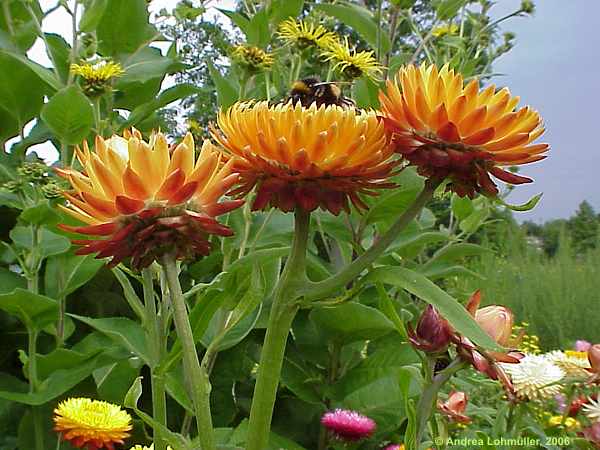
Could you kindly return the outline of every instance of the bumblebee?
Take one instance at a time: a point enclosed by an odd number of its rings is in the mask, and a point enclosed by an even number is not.
[[[322,82],[316,77],[309,77],[294,82],[287,100],[291,100],[294,104],[300,102],[302,106],[307,107],[314,102],[319,106],[324,105],[336,105],[344,107],[355,107],[353,100],[344,96],[337,82]]]

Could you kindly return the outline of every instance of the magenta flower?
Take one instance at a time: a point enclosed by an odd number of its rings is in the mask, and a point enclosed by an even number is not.
[[[575,351],[586,352],[588,351],[592,344],[589,342],[585,340],[577,340],[575,343],[574,347]]]
[[[327,412],[322,416],[321,421],[322,425],[332,432],[334,436],[341,440],[350,441],[357,441],[371,436],[376,429],[376,425],[375,421],[355,411],[340,409],[334,409],[336,410]]]
[[[400,444],[391,444],[387,446],[382,450],[404,450],[404,446]]]

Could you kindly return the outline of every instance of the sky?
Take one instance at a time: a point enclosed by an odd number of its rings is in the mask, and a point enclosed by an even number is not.
[[[596,31],[600,23],[600,0],[537,0],[535,15],[510,19],[502,23],[502,30],[516,32],[516,46],[495,63],[494,72],[504,74],[492,80],[499,86],[508,86],[513,94],[521,97],[521,105],[528,104],[541,113],[547,130],[541,141],[550,143],[551,147],[548,158],[540,162],[522,167],[521,173],[535,179],[533,184],[517,186],[509,198],[509,203],[522,203],[539,192],[545,193],[535,210],[523,213],[514,213],[518,221],[530,220],[539,221],[571,216],[581,201],[586,200],[600,213],[600,189],[594,187],[600,175],[600,144],[592,137],[600,124],[600,115],[596,106],[600,104],[600,61],[597,57],[600,46],[600,34]],[[44,21],[44,31],[61,33],[69,41],[70,20],[66,13],[57,10]],[[520,0],[497,0],[491,11],[492,17],[499,18],[519,8]],[[49,65],[42,43],[38,42],[28,54],[31,58],[43,64]],[[57,155],[51,144],[47,143],[34,148],[39,153],[51,161]],[[152,11],[156,12],[164,7],[172,7],[177,0],[154,0],[151,4]],[[213,7],[232,8],[233,0],[210,1]],[[41,0],[42,8],[46,10],[55,4],[55,0]],[[211,14],[224,17],[213,8]]]

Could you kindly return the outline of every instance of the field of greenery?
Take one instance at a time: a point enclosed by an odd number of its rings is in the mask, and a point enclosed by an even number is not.
[[[543,119],[533,106],[522,105],[494,74],[494,61],[512,49],[518,37],[508,31],[512,19],[535,20],[535,3],[523,0],[514,12],[499,18],[490,0],[244,0],[233,2],[175,0],[164,10],[151,0],[0,0],[0,450],[263,450],[600,449],[600,310],[594,307],[600,290],[599,218],[588,203],[582,203],[574,217],[539,224],[517,221],[518,215],[537,207],[540,194],[522,205],[511,205],[507,195],[527,182],[528,163],[544,164]]]

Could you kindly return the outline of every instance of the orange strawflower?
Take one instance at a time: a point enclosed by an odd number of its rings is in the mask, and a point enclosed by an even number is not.
[[[194,154],[194,141],[189,133],[180,144],[170,148],[163,133],[154,133],[146,143],[137,129],[106,140],[96,137],[94,152],[90,150],[84,141],[83,149],[76,149],[77,157],[83,169],[79,171],[72,168],[61,169],[57,172],[71,183],[73,191],[64,193],[69,205],[61,206],[67,213],[87,224],[87,226],[61,226],[64,230],[94,236],[94,239],[73,240],[75,244],[83,246],[76,253],[81,254],[97,253],[97,258],[112,257],[109,266],[113,266],[130,257],[132,267],[138,269],[146,267],[159,257],[168,253],[182,259],[204,256],[210,252],[209,235],[231,236],[232,231],[216,221],[215,217],[239,207],[244,201],[235,200],[218,203],[219,199],[238,181],[238,174],[232,172],[232,161],[222,165],[222,155],[209,141],[205,141],[197,158]]]
[[[462,75],[456,73],[445,64],[439,72],[435,65],[423,65],[418,68],[412,65],[401,69],[395,81],[387,81],[387,93],[380,92],[381,107],[387,130],[392,136],[396,149],[424,176],[437,179],[449,178],[451,183],[448,188],[459,195],[472,197],[478,192],[495,196],[499,191],[489,174],[509,184],[529,183],[531,179],[503,170],[504,166],[516,166],[541,160],[548,149],[548,144],[532,144],[544,131],[540,115],[528,106],[516,110],[519,97],[512,97],[507,88],[496,91],[494,84],[481,91],[476,79],[464,85]]]
[[[212,127],[213,137],[235,157],[234,169],[240,173],[241,187],[237,192],[244,195],[257,185],[257,193],[253,206],[254,210],[264,209],[269,205],[287,212],[299,207],[309,212],[319,207],[336,215],[342,210],[349,211],[349,201],[359,210],[367,207],[359,195],[376,195],[375,189],[393,187],[388,180],[399,161],[393,159],[393,151],[386,137],[383,124],[374,113],[331,105],[317,107],[314,103],[308,107],[290,103],[271,105],[267,102],[252,103],[238,103],[217,116],[218,128]]]
[[[132,420],[130,415],[119,406],[107,402],[94,400],[87,398],[70,398],[61,402],[54,411],[55,431],[59,432],[62,439],[68,441],[76,448],[86,448],[90,450],[98,450],[103,448],[114,450],[114,444],[123,444],[125,439],[130,436],[129,432],[132,428]]]

